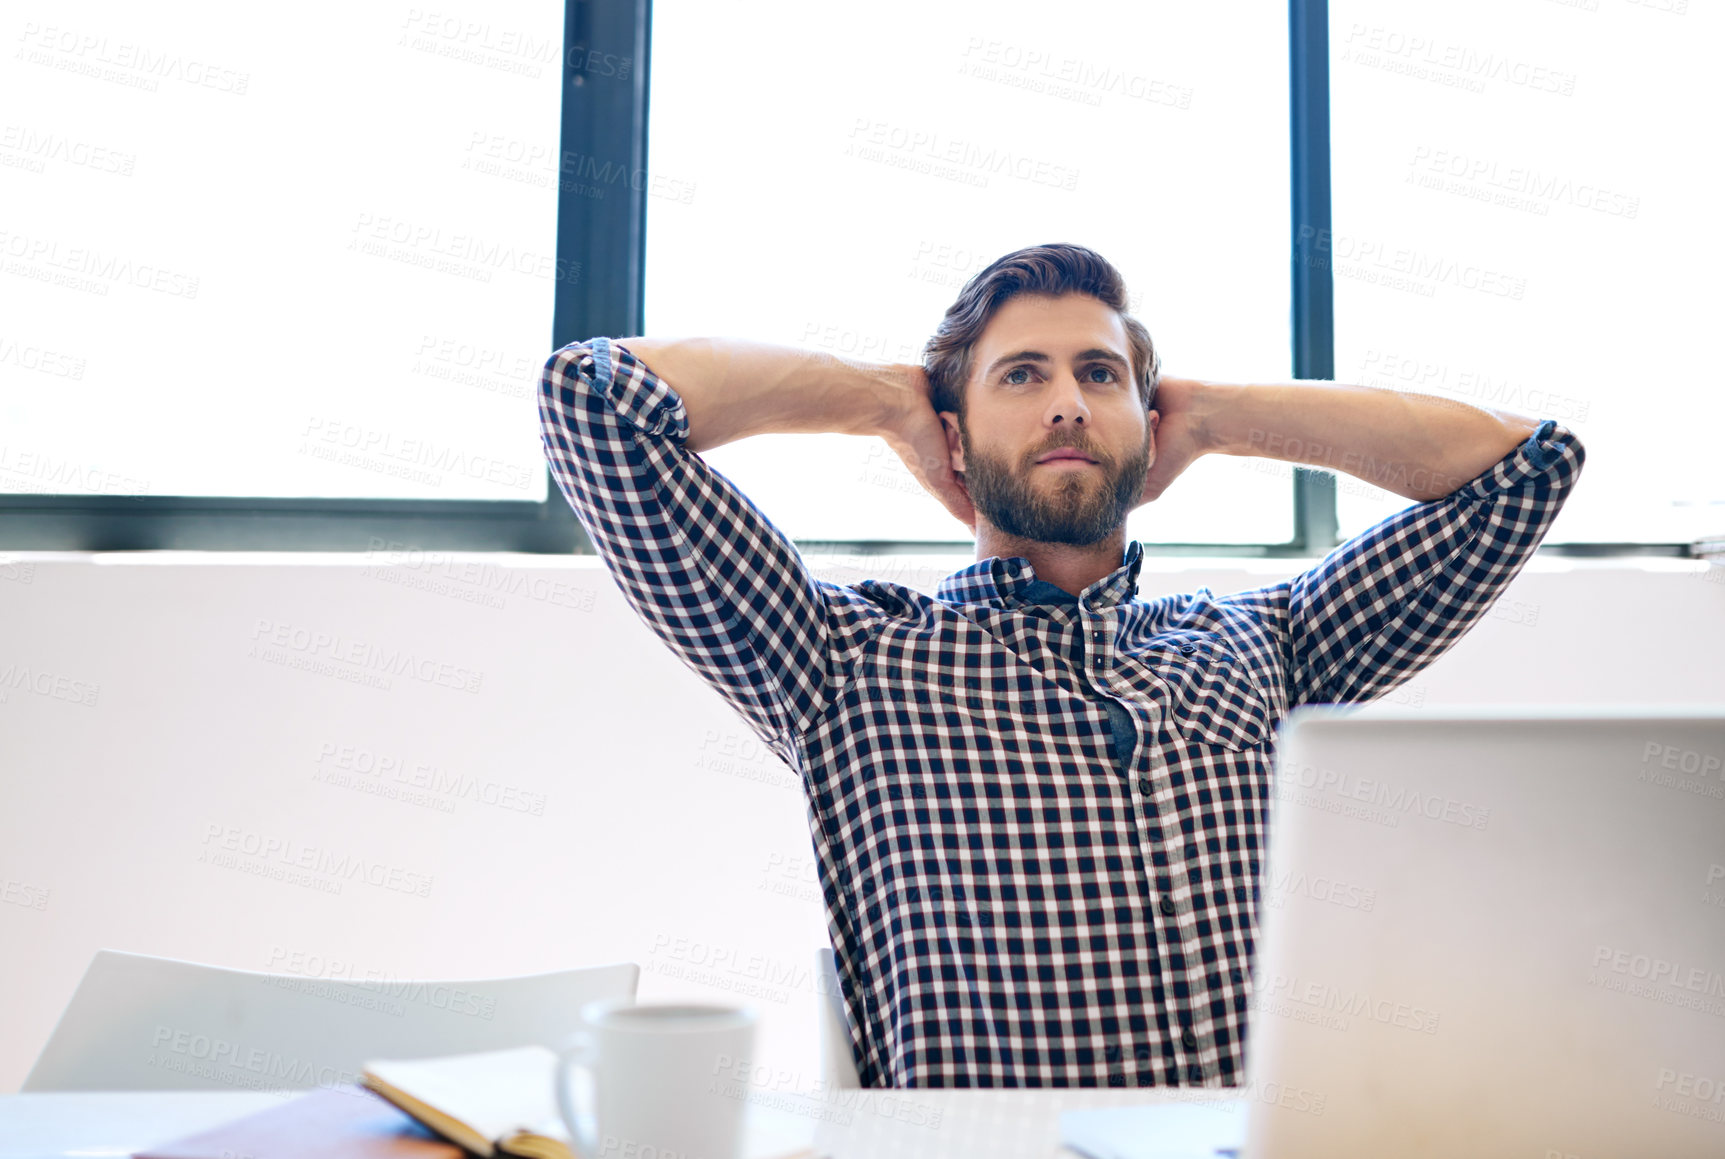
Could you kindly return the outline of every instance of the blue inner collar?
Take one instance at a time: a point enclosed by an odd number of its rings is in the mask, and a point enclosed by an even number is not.
[[[1067,604],[1074,605],[1078,604],[1078,597],[1048,581],[1039,578],[1024,587],[1020,595],[1026,602]]]

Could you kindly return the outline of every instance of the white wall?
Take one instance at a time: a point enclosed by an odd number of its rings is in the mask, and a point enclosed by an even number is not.
[[[790,772],[636,619],[595,557],[400,557],[151,553],[0,556],[0,1091],[16,1091],[95,949],[109,947],[247,968],[367,978],[478,978],[629,959],[643,965],[642,998],[748,996],[763,1014],[760,1060],[791,1069],[805,1086],[817,1076],[810,952],[825,935],[803,801]],[[1400,704],[1725,701],[1725,569],[1681,560],[1598,561],[1534,559],[1484,622],[1392,699]],[[241,871],[281,861],[241,855],[233,866],[208,861],[230,832],[237,843],[279,841],[291,860],[312,850],[393,870],[398,888],[315,874],[340,893]],[[1141,596],[1209,587],[1218,594],[1274,581],[1315,562],[1146,559]],[[843,583],[873,575],[925,588],[967,559],[853,565],[812,559],[821,575]],[[426,765],[445,780],[414,802],[320,779],[351,750],[356,785],[404,790]],[[421,675],[395,675],[383,688],[353,681],[395,649],[414,656]]]

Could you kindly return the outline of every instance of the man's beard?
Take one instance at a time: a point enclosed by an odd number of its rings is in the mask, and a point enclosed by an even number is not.
[[[1096,459],[1102,478],[1102,486],[1083,469],[1058,469],[1051,486],[1033,486],[1031,474],[1040,469],[1033,461],[1014,473],[1004,459],[979,452],[971,445],[964,422],[958,425],[965,462],[964,482],[976,510],[1003,533],[1031,541],[1086,546],[1102,541],[1120,527],[1141,496],[1149,464],[1150,430],[1140,450],[1118,466],[1086,445],[1078,448]]]

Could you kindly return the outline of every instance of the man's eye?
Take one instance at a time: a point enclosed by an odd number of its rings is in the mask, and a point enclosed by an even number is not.
[[[1115,371],[1109,367],[1100,365],[1091,369],[1092,376],[1099,371],[1107,377],[1101,380],[1092,379],[1094,381],[1114,381],[1117,377]]]
[[[1007,372],[1002,381],[1016,385],[1025,383],[1028,379],[1021,379],[1014,377],[1021,374],[1028,375],[1030,371],[1025,367],[1017,367]]]

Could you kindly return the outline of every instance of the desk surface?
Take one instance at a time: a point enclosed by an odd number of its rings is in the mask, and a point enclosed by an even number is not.
[[[1190,1139],[1195,1116],[1208,1123],[1241,1106],[1238,1102],[1155,1091],[1073,1090],[874,1090],[833,1092],[825,1099],[793,1094],[767,1096],[751,1103],[750,1112],[776,1133],[813,1138],[816,1152],[839,1159],[898,1159],[987,1157],[991,1159],[1080,1159],[1077,1152],[1061,1146],[1061,1114],[1088,1109],[1142,1107],[1149,1138],[1162,1122],[1183,1140]],[[270,1107],[303,1091],[168,1091],[164,1092],[79,1092],[0,1095],[0,1159],[112,1159]],[[1187,1159],[1196,1154],[1184,1141],[1179,1148],[1141,1153]],[[1218,1130],[1221,1145],[1233,1140],[1228,1130]]]

